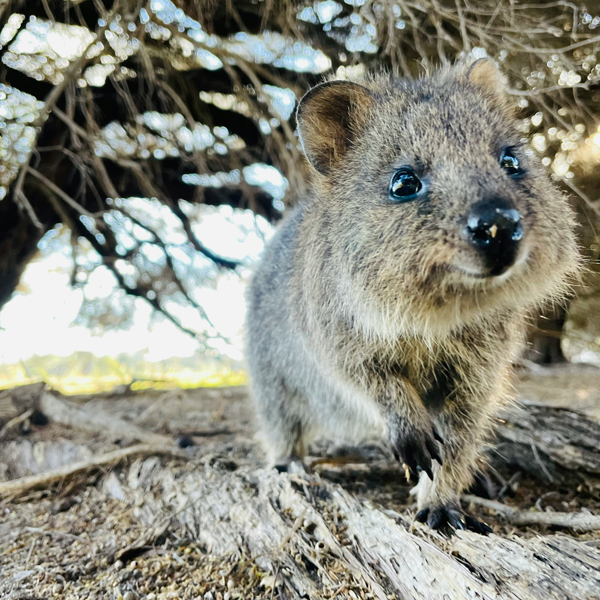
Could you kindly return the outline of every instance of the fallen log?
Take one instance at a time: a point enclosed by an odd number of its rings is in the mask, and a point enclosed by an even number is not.
[[[202,544],[210,561],[218,568],[219,561],[233,556],[235,561],[252,561],[269,576],[268,583],[281,597],[298,598],[362,597],[416,599],[461,599],[465,598],[537,600],[597,598],[600,587],[600,548],[564,535],[504,538],[496,535],[485,537],[469,532],[459,532],[449,540],[402,515],[386,514],[386,510],[352,496],[342,488],[315,475],[295,476],[267,470],[242,468],[234,472],[209,466],[194,472],[184,468],[164,472],[141,462],[131,467],[127,477],[126,495],[141,508],[145,527],[151,528],[171,517],[176,536],[184,536]]]
[[[549,512],[533,510],[520,510],[497,501],[482,498],[469,494],[467,494],[462,497],[463,502],[475,504],[486,508],[502,516],[509,522],[516,525],[544,525],[559,528],[566,528],[581,532],[586,531],[593,531],[600,530],[600,515],[596,515],[584,513],[555,512],[553,511]]]
[[[113,467],[123,460],[141,455],[169,455],[180,458],[187,458],[184,452],[174,448],[139,444],[133,446],[99,455],[87,460],[77,462],[46,472],[0,483],[0,499],[15,499],[35,489],[42,489],[46,490],[75,476],[85,474],[93,473],[102,468]],[[88,478],[82,481],[87,482]]]
[[[174,445],[174,441],[167,436],[157,434],[134,424],[104,413],[101,411],[78,406],[51,393],[47,392],[41,395],[37,407],[51,421],[72,427],[96,433],[100,431],[104,435],[115,439],[119,438],[137,440],[143,443],[159,447],[170,447]]]

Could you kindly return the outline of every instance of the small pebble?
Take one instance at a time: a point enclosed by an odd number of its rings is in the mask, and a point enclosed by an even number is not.
[[[119,570],[123,569],[124,565],[124,564],[121,560],[117,560],[114,564],[114,566],[115,570]]]
[[[133,592],[129,590],[123,595],[123,600],[135,600],[136,596],[137,595]]]
[[[58,594],[63,591],[64,586],[62,584],[58,583],[57,583],[53,586],[52,591],[53,589],[53,594]]]

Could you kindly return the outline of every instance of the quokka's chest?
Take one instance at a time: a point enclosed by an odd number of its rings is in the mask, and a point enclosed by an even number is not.
[[[470,378],[481,379],[479,372],[486,371],[486,367],[472,349],[457,340],[452,343],[438,346],[421,343],[412,344],[404,342],[396,347],[393,352],[382,352],[373,360],[380,375],[386,379],[402,378],[413,387],[428,409],[435,412],[443,409],[444,405],[464,389]]]

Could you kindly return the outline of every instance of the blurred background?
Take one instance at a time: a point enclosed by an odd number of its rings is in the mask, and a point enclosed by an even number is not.
[[[519,109],[521,130],[556,182],[568,193],[580,219],[579,233],[589,269],[570,301],[538,316],[522,363],[528,367],[568,361],[600,366],[600,23],[600,2],[526,2],[443,0],[321,0],[180,0],[12,0],[0,2],[0,389],[42,380],[63,393],[76,394],[122,389],[235,385],[245,383],[243,355],[244,288],[251,269],[284,213],[305,190],[307,172],[296,134],[293,113],[297,98],[325,76],[383,67],[401,76],[416,77],[465,53],[494,58],[508,78],[509,91]]]

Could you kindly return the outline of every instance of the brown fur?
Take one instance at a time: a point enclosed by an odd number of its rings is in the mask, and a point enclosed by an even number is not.
[[[328,82],[309,91],[298,107],[298,128],[307,157],[314,167],[313,191],[284,221],[255,275],[249,291],[248,358],[254,394],[271,462],[281,464],[302,456],[307,442],[324,432],[355,438],[373,432],[386,435],[401,459],[427,469],[433,464],[434,480],[422,472],[418,489],[419,505],[432,526],[461,524],[458,495],[471,482],[479,453],[500,403],[509,396],[509,375],[513,359],[521,347],[527,311],[549,298],[560,298],[579,264],[572,211],[521,139],[498,72],[489,59],[444,69],[419,81],[395,80],[385,75],[369,76],[354,82]],[[459,234],[471,207],[480,200],[499,195],[506,199],[520,212],[525,232],[514,267],[499,277],[480,276],[483,258]],[[389,181],[396,168],[409,164],[429,183],[426,197],[398,205],[388,200]],[[506,146],[515,147],[526,174],[515,182],[499,166],[498,155]],[[434,459],[442,453],[443,466]]]

